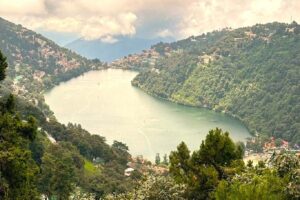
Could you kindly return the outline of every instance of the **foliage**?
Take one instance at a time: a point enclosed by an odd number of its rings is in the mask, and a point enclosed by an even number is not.
[[[39,179],[39,188],[42,194],[46,194],[48,198],[56,197],[59,200],[67,199],[74,190],[78,175],[76,174],[77,170],[77,166],[79,170],[83,168],[83,161],[74,148],[73,147],[73,152],[62,147],[63,144],[58,144],[56,145],[50,145],[46,150],[43,156],[42,160],[41,169],[41,173]]]
[[[4,80],[5,76],[5,71],[8,65],[6,61],[6,59],[0,50],[0,81]]]
[[[161,154],[157,153],[155,159],[155,164],[158,165],[162,162],[161,161],[160,155]]]
[[[35,182],[35,177],[38,172],[38,168],[31,156],[31,153],[29,149],[29,143],[34,140],[37,132],[37,127],[34,118],[28,117],[26,121],[22,121],[15,111],[15,102],[13,96],[10,94],[5,103],[0,106],[0,141],[1,139],[0,147],[0,199],[7,199],[26,200],[37,199],[37,192]],[[0,81],[5,78],[5,70],[7,66],[6,60],[0,51]]]
[[[199,150],[194,152],[190,157],[190,152],[187,147],[183,142],[177,147],[177,151],[171,152],[170,157],[170,173],[177,183],[182,183],[187,185],[187,194],[189,199],[205,199],[210,198],[212,190],[213,192],[220,180],[227,178],[233,171],[236,171],[243,167],[242,155],[239,149],[229,137],[229,133],[227,132],[223,133],[222,130],[218,128],[210,131],[206,138],[202,143]]]
[[[265,200],[272,199],[288,199],[299,199],[300,195],[300,191],[299,188],[300,184],[299,179],[299,158],[291,154],[283,153],[284,154],[275,155],[273,160],[269,161],[272,167],[267,168],[264,163],[259,164],[260,166],[254,168],[251,166],[244,172],[237,174],[231,179],[223,180],[219,183],[214,195],[215,199],[239,199],[243,200],[252,199],[260,199]]]
[[[244,174],[240,177],[238,176],[234,178],[234,179],[230,181],[222,180],[219,184],[216,190],[215,195],[216,200],[250,200],[254,199],[267,200],[280,200],[285,199],[284,193],[285,183],[281,178],[269,172],[266,172],[261,175],[256,174],[252,173],[248,174]]]
[[[168,48],[172,50],[161,54],[164,55],[154,67],[149,66],[148,70],[141,72],[131,83],[141,88],[147,92],[156,96],[176,102],[193,106],[206,107],[217,111],[221,111],[241,120],[253,134],[272,136],[300,144],[300,120],[299,116],[300,110],[299,104],[300,74],[299,66],[300,54],[299,48],[300,44],[300,26],[296,24],[271,23],[263,25],[259,24],[251,27],[246,27],[233,30],[226,29],[209,33],[168,44],[159,44],[153,48],[159,48],[161,52]]]
[[[285,179],[288,181],[287,186],[288,187],[284,189],[288,197],[288,199],[299,199],[300,197],[300,170],[299,172],[300,166],[300,161],[298,156],[284,153],[285,154],[280,154],[275,156],[271,161],[271,163],[276,170],[279,176],[280,177]]]
[[[0,190],[2,190],[4,194],[0,194],[0,196],[4,195],[3,199],[21,199],[28,200],[37,198],[37,193],[35,183],[35,177],[38,172],[38,168],[31,156],[31,153],[29,149],[29,144],[30,140],[27,136],[27,134],[34,136],[36,131],[35,126],[31,124],[26,122],[22,122],[18,117],[12,114],[8,113],[2,113],[0,116],[0,136],[1,140],[0,149],[0,173],[1,177]],[[33,136],[29,138],[34,139]]]
[[[130,199],[149,200],[182,200],[186,199],[184,195],[185,186],[176,184],[173,179],[167,176],[155,176],[151,175],[147,177],[145,181],[140,182],[140,184],[137,188],[132,191],[128,193],[117,195],[109,195],[104,199],[109,200],[126,200]]]
[[[44,113],[38,106],[28,101],[27,96],[14,96],[10,95],[12,89],[5,84],[11,84],[10,80],[2,86],[0,93],[0,137],[1,141],[0,146],[0,199],[32,200],[39,198],[40,194],[59,199],[68,199],[73,192],[75,188],[79,188],[84,193],[88,193],[98,199],[109,193],[113,192],[117,193],[124,192],[134,187],[134,183],[133,178],[124,176],[124,171],[129,158],[128,148],[125,144],[115,141],[112,146],[106,144],[105,139],[98,135],[92,135],[78,125],[69,124],[68,126],[63,125],[52,119],[47,119]],[[1,58],[0,72],[4,71],[7,65],[3,55]],[[50,134],[56,141],[53,145],[48,138]],[[42,88],[38,88],[35,91],[40,94]],[[35,88],[35,82],[29,88]],[[93,163],[93,159],[100,162]],[[35,94],[31,94],[36,98]]]

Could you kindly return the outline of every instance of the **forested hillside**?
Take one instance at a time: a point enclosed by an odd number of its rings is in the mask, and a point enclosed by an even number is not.
[[[103,137],[96,135],[92,135],[83,129],[80,125],[72,124],[64,125],[56,121],[44,101],[43,92],[61,82],[82,74],[89,70],[103,68],[102,63],[98,60],[89,60],[59,46],[42,36],[19,25],[14,24],[0,18],[0,141],[0,199],[11,200],[29,200],[40,199],[42,194],[52,199],[67,199],[71,196],[78,199],[85,198],[99,199],[107,194],[123,192],[134,186],[134,180],[124,176],[124,170],[128,161],[131,157],[125,144],[116,141],[113,145],[108,145]]]
[[[61,47],[41,35],[19,25],[14,24],[1,18],[0,19],[0,50],[6,55],[10,67],[8,70],[8,76],[15,77],[19,75],[24,75],[25,72],[35,75],[34,79],[50,79],[49,82],[56,84],[60,81],[67,80],[76,75],[82,74],[84,72],[91,69],[95,69],[102,64],[97,60],[89,60],[71,51]]]
[[[292,24],[272,23],[263,25],[259,24],[251,27],[246,27],[233,30],[229,28],[204,34],[173,43],[167,44],[161,43],[151,47],[162,55],[153,67],[149,65],[149,69],[141,73],[131,82],[149,93],[159,97],[183,104],[194,106],[204,107],[226,113],[241,120],[250,130],[254,134],[273,136],[291,141],[295,143],[300,143],[300,66],[300,26],[294,22]]]
[[[92,199],[99,199],[107,194],[124,192],[131,189],[135,184],[135,180],[130,177],[123,176],[127,163],[131,157],[125,144],[115,141],[111,146],[106,143],[104,138],[98,135],[92,135],[78,125],[74,124],[62,125],[54,119],[47,119],[43,112],[37,107],[22,97],[13,95],[8,91],[1,88],[0,105],[0,199],[9,200],[13,199],[18,200],[29,200],[40,199],[42,194],[50,198],[63,199],[67,199],[71,196],[75,199],[87,198]],[[0,52],[0,81],[3,81],[6,76],[6,68],[8,67],[5,56]]]
[[[103,68],[103,64],[98,60],[89,60],[71,51],[56,45],[55,43],[39,34],[38,34],[19,25],[14,24],[1,18],[0,19],[0,49],[7,58],[8,65],[7,72],[7,78],[3,81],[1,90],[13,91],[14,94],[24,98],[43,110],[46,113],[50,112],[47,105],[44,102],[44,98],[42,93],[46,90],[51,88],[59,83],[80,75],[87,71],[94,69],[99,69]]]

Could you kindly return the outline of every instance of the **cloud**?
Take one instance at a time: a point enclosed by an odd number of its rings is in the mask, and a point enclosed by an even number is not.
[[[179,24],[177,28],[181,37],[186,37],[190,35],[197,35],[197,34],[209,31],[216,30],[226,27],[231,27],[235,28],[243,26],[248,26],[260,23],[265,23],[277,21],[291,23],[291,17],[298,22],[300,21],[300,1],[296,0],[254,0],[250,1],[238,0],[225,0],[221,1],[213,0],[203,0],[201,1],[194,1],[187,9],[187,13]]]
[[[300,21],[300,0],[254,0],[250,1],[240,0],[151,0],[55,0],[0,0],[0,10],[1,16],[32,29],[58,32],[65,33],[73,33],[88,40],[99,39],[110,43],[115,42],[118,35],[129,36],[137,34],[141,37],[165,37],[172,36],[178,38],[182,38],[226,27],[236,27],[252,25],[258,23],[264,23],[276,21],[285,22],[290,22],[292,17],[295,21]]]
[[[160,30],[157,34],[157,36],[165,38],[163,37],[171,37],[175,35],[168,29],[162,29],[164,30]]]
[[[136,30],[134,24],[136,20],[136,16],[132,13],[122,13],[115,16],[107,16],[99,17],[95,16],[87,17],[78,16],[74,17],[64,17],[66,18],[52,17],[46,18],[42,20],[32,19],[33,18],[23,20],[27,22],[28,25],[34,29],[42,29],[46,31],[50,31],[70,33],[76,33],[80,36],[88,40],[92,40],[102,38],[109,36],[118,35],[131,35],[135,34]]]
[[[0,11],[1,15],[9,15],[13,16],[13,15],[17,16],[26,15],[41,15],[45,13],[46,12],[45,5],[43,0],[0,0]]]

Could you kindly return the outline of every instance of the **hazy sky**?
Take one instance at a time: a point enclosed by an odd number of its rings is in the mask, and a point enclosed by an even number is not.
[[[180,0],[76,0],[0,0],[0,16],[34,30],[38,30],[45,32],[68,34],[78,37],[83,37],[86,39],[100,39],[106,42],[114,42],[117,35],[136,35],[140,37],[153,37],[160,36],[164,37],[171,36],[177,38],[181,38],[225,27],[236,27],[276,21],[291,23],[291,18],[299,23],[300,21],[300,0]]]

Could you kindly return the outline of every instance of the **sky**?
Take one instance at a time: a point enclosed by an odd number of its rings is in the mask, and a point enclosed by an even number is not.
[[[300,0],[0,0],[0,16],[13,22],[42,33],[54,38],[56,37],[65,40],[76,38],[83,38],[87,40],[99,39],[108,43],[113,43],[117,41],[117,36],[124,36],[148,38],[161,37],[171,37],[179,39],[202,33],[227,27],[235,28],[245,26],[276,21],[289,23],[293,20],[300,23]]]

